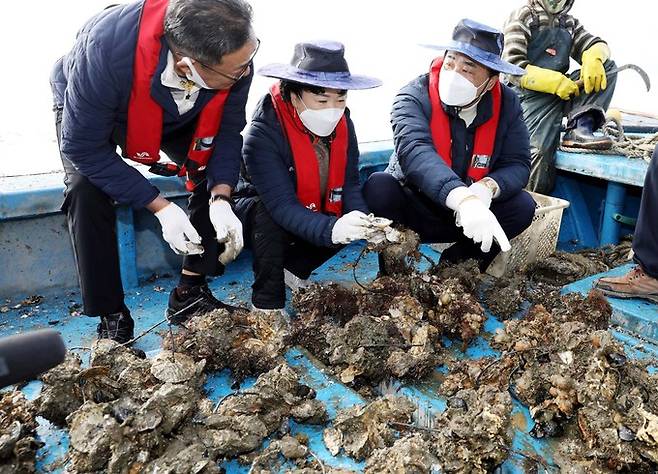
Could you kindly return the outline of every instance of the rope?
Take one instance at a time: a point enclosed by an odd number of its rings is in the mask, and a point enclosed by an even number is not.
[[[616,119],[610,119],[602,128],[604,135],[609,136],[613,141],[611,149],[607,150],[599,150],[565,147],[560,147],[561,151],[576,153],[590,154],[592,153],[610,155],[621,155],[630,158],[641,158],[647,162],[650,162],[654,150],[658,144],[658,133],[640,136],[634,135],[629,136],[625,134],[622,124]]]

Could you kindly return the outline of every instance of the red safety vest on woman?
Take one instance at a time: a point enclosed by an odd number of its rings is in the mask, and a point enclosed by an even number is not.
[[[472,156],[467,175],[474,181],[478,181],[489,174],[491,157],[494,149],[496,133],[500,117],[501,101],[501,85],[498,80],[491,91],[493,99],[493,112],[490,118],[476,129]],[[432,63],[429,75],[429,93],[432,112],[430,126],[434,145],[438,153],[448,166],[452,167],[451,147],[452,143],[449,117],[442,107],[439,94],[439,78],[443,63],[443,58],[437,58]]]
[[[128,108],[126,150],[129,158],[140,163],[152,165],[161,159],[159,154],[162,134],[163,109],[151,96],[151,84],[159,63],[161,41],[164,31],[164,17],[169,0],[145,0],[141,15],[135,55],[132,86]],[[230,90],[221,90],[204,106],[199,116],[193,138],[189,148],[186,162],[179,171],[178,176],[187,175],[186,187],[190,191],[194,189],[196,179],[205,168],[214,150],[214,140],[219,130],[225,102]]]
[[[297,197],[304,206],[315,212],[320,211],[338,216],[342,216],[342,197],[347,163],[348,139],[347,118],[343,115],[337,125],[330,146],[329,171],[324,203],[321,202],[320,177],[317,158],[313,144],[312,136],[303,125],[292,105],[284,101],[281,95],[278,82],[271,87],[270,92],[273,105],[280,123],[290,145],[295,165],[297,190]]]

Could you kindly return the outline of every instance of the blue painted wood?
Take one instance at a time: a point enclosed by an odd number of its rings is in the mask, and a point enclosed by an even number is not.
[[[36,175],[14,176],[0,176],[0,221],[5,220],[60,213],[60,209],[63,198],[64,184],[64,174],[61,170]],[[393,140],[359,143],[361,153],[360,160],[360,168],[368,173],[376,169],[382,169],[386,166],[393,148]],[[160,190],[162,195],[168,198],[180,197],[189,195],[185,188],[183,179],[178,177],[163,177],[149,173],[147,167],[140,165],[134,165],[150,182]]]
[[[133,214],[133,209],[121,205],[116,211],[116,229],[120,268],[121,278],[124,290],[134,288],[138,286],[138,279],[136,249],[136,241]]]
[[[566,200],[570,202],[570,206],[563,211],[562,221],[558,241],[558,246],[561,250],[572,251],[582,248],[589,247],[597,247],[599,243],[598,233],[594,226],[592,213],[594,210],[589,207],[586,200],[583,195],[579,181],[571,175],[563,175],[559,174],[557,178],[553,195]]]
[[[626,187],[622,184],[614,182],[609,182],[607,186],[606,196],[600,231],[600,245],[615,244],[619,243],[619,238],[621,223],[615,220],[614,216],[623,212],[626,194]]]
[[[60,171],[35,175],[0,177],[0,222],[4,220],[31,217],[42,215],[57,214],[61,212],[60,208],[63,200],[64,184],[64,173]],[[186,190],[182,178],[174,177],[164,177],[150,174],[144,166],[134,166],[155,186],[160,190],[162,195],[168,198],[185,196],[189,194]]]
[[[648,163],[641,159],[629,158],[617,155],[603,155],[592,153],[576,153],[559,150],[556,153],[556,168],[562,170],[615,182],[643,187],[644,177],[648,168]]]
[[[598,241],[600,245],[618,243],[621,224],[613,219],[614,214],[623,212],[625,202],[626,190],[624,185],[643,186],[644,180],[648,167],[648,163],[642,159],[633,158],[617,155],[604,155],[592,153],[577,153],[558,150],[556,154],[556,168],[578,174],[606,180],[608,182]]]
[[[382,171],[386,168],[393,150],[393,144],[392,140],[387,140],[385,141],[367,142],[359,144],[360,154],[359,163],[360,179],[363,184],[369,175],[377,171]]]

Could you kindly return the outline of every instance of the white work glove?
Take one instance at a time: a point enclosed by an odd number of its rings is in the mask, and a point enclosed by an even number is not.
[[[511,247],[508,239],[493,213],[486,207],[482,201],[473,194],[464,199],[458,204],[456,212],[456,225],[463,228],[463,232],[465,236],[471,239],[476,243],[481,243],[481,250],[486,253],[490,251],[493,240],[495,239],[503,252],[509,251]]]
[[[222,200],[215,200],[210,204],[209,211],[210,220],[215,230],[217,241],[225,244],[225,250],[219,256],[219,260],[222,264],[226,265],[237,257],[243,248],[243,239],[242,224],[233,211],[230,204],[226,201]]]
[[[335,244],[347,244],[357,240],[366,239],[370,228],[370,222],[368,216],[362,212],[356,210],[348,213],[342,216],[336,221],[332,230],[332,242]]]
[[[487,209],[490,207],[492,201],[493,195],[491,189],[486,186],[479,181],[471,184],[468,188],[472,193],[480,199]]]
[[[204,250],[201,244],[201,238],[196,230],[192,225],[186,213],[177,204],[170,203],[154,214],[158,219],[161,225],[163,237],[169,244],[172,249],[176,254],[185,255],[202,254]]]

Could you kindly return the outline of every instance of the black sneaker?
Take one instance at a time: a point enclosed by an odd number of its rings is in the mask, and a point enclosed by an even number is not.
[[[193,287],[185,290],[183,296],[179,297],[175,287],[171,292],[169,298],[168,307],[166,311],[166,318],[173,324],[182,324],[195,315],[207,313],[217,309],[225,309],[230,312],[240,309],[239,307],[229,305],[222,302],[215,298],[206,284]]]
[[[134,322],[129,312],[127,310],[123,312],[114,313],[107,315],[101,316],[101,321],[97,327],[98,339],[110,339],[122,344],[123,344],[134,338]]]

